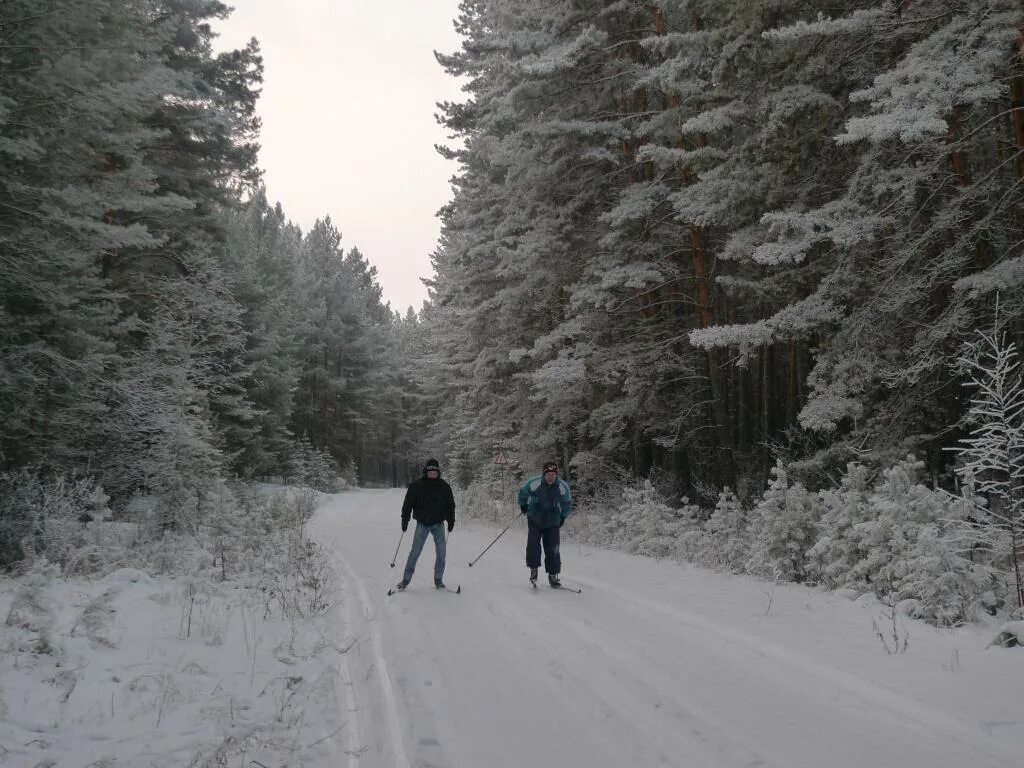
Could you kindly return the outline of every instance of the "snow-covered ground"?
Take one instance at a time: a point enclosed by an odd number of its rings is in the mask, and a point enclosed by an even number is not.
[[[357,641],[344,658],[349,681],[347,742],[348,766],[420,766],[578,768],[638,766],[821,768],[951,768],[1019,765],[1024,749],[1024,650],[989,648],[991,628],[942,630],[892,617],[875,600],[857,600],[791,585],[776,585],[562,542],[565,582],[581,585],[583,594],[529,587],[524,561],[525,527],[520,520],[473,568],[467,567],[501,528],[460,521],[449,543],[447,582],[464,590],[460,596],[432,588],[433,549],[428,542],[409,591],[388,597],[387,588],[399,579],[411,536],[406,535],[394,570],[389,567],[399,536],[400,491],[358,491],[330,498],[314,522],[315,535],[334,551],[348,587],[338,636]]]
[[[160,579],[126,568],[100,581],[0,580],[0,768],[338,768],[594,768],[632,766],[822,768],[980,768],[1019,765],[1024,749],[1024,648],[987,648],[995,630],[978,627],[947,631],[893,618],[876,601],[772,584],[563,542],[564,581],[583,587],[582,594],[529,587],[523,556],[526,528],[517,515],[510,531],[471,569],[468,565],[504,526],[459,522],[449,544],[448,583],[463,593],[437,592],[432,585],[433,550],[429,542],[409,591],[388,597],[387,590],[399,579],[411,536],[406,534],[394,569],[389,567],[399,536],[400,491],[353,491],[325,498],[311,529],[331,551],[341,577],[338,598],[331,611],[312,620],[285,621],[260,585],[197,579]]]

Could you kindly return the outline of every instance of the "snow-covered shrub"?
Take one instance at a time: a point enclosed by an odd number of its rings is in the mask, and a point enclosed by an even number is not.
[[[504,484],[506,490],[502,491],[502,485],[495,486],[488,478],[478,478],[467,487],[453,486],[453,493],[455,498],[457,519],[478,519],[496,524],[505,525],[513,521],[520,512],[515,498],[521,481],[509,479]]]
[[[746,562],[746,570],[752,574],[789,581],[803,582],[808,575],[808,553],[816,538],[816,527],[822,513],[822,507],[818,498],[799,483],[790,484],[784,465],[779,461],[773,471],[773,480],[752,514],[750,529],[750,553]]]
[[[857,581],[853,575],[857,563],[866,558],[866,551],[862,548],[858,525],[867,521],[872,514],[869,499],[871,493],[870,472],[865,466],[851,462],[837,489],[826,489],[819,492],[823,513],[817,529],[817,539],[808,553],[809,567],[809,578],[830,589],[846,587],[863,588],[867,585]]]
[[[1016,647],[1024,645],[1024,621],[1015,621],[1006,623],[1000,627],[995,637],[990,644],[999,647]]]
[[[354,464],[350,463],[345,472],[341,470],[332,456],[328,453],[315,447],[306,439],[295,441],[287,470],[287,477],[292,484],[306,486],[315,490],[327,493],[334,493],[349,487],[357,485],[358,481]]]
[[[35,557],[44,555],[52,562],[64,566],[87,541],[86,528],[88,523],[107,514],[108,498],[92,477],[67,478],[64,474],[44,479],[36,469],[0,474],[0,567],[7,567],[19,561],[26,561],[29,566]]]
[[[688,532],[696,530],[698,525],[693,515],[695,508],[688,504],[679,509],[672,508],[648,478],[638,485],[621,488],[615,496],[608,498],[599,490],[579,505],[571,532],[574,537],[595,545],[655,557],[682,556]]]
[[[336,596],[337,577],[327,552],[309,537],[306,527],[317,507],[317,494],[310,489],[289,489],[270,495],[247,492],[239,494],[240,504],[232,508],[240,510],[226,520],[234,522],[233,537],[229,528],[219,532],[215,539],[214,565],[222,578],[239,578],[259,586],[266,597],[266,613],[277,611],[287,618],[306,617],[319,614],[330,608]]]
[[[714,510],[704,526],[705,535],[704,540],[705,548],[696,554],[700,563],[716,567],[723,567],[736,572],[741,571],[750,555],[751,546],[750,537],[750,515],[737,497],[729,488],[725,488],[720,494]]]
[[[870,511],[867,519],[854,525],[851,532],[852,546],[859,548],[863,555],[853,566],[851,583],[869,586],[878,596],[886,596],[894,592],[899,583],[909,575],[909,560],[921,526],[938,523],[946,513],[945,496],[919,483],[925,464],[909,455],[905,460],[885,471],[868,499]]]
[[[969,620],[977,614],[981,596],[993,582],[993,575],[990,568],[972,562],[956,551],[954,538],[947,534],[949,523],[922,525],[917,532],[916,540],[907,554],[907,564],[904,575],[894,584],[894,596],[901,600],[913,599],[918,602],[913,616],[943,626],[957,625]]]
[[[54,652],[52,634],[56,620],[46,595],[47,588],[59,574],[59,568],[42,557],[27,570],[24,577],[17,582],[16,592],[9,611],[4,620],[5,632],[0,632],[0,653],[25,652],[48,654]]]
[[[638,554],[655,557],[665,557],[674,553],[678,537],[685,525],[678,511],[670,507],[656,491],[651,481],[647,478],[640,487],[626,488],[622,493],[621,516],[623,520],[622,535],[626,540],[624,549]]]

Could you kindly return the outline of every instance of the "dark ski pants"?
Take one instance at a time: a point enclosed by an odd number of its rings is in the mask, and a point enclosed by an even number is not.
[[[541,529],[534,521],[528,521],[528,534],[526,552],[526,563],[529,568],[539,568],[541,563],[541,547],[543,543],[545,559],[544,563],[545,571],[550,574],[558,574],[561,570],[561,561],[559,549],[560,541],[560,528],[556,526]]]
[[[445,522],[432,525],[426,525],[417,521],[412,544],[405,568],[403,580],[407,583],[411,580],[419,557],[429,534],[434,538],[435,552],[434,577],[435,582],[442,581],[445,567],[446,551]]]

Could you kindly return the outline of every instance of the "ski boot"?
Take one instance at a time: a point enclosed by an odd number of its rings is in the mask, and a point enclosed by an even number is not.
[[[558,576],[558,574],[549,573],[548,575],[549,583],[552,588],[559,588],[562,586]]]

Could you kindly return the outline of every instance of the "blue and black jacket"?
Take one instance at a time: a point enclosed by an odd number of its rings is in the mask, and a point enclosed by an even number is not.
[[[544,482],[543,475],[529,478],[521,487],[518,493],[518,503],[521,509],[526,508],[528,519],[542,529],[560,526],[571,513],[572,498],[568,483],[558,477],[551,486]]]

